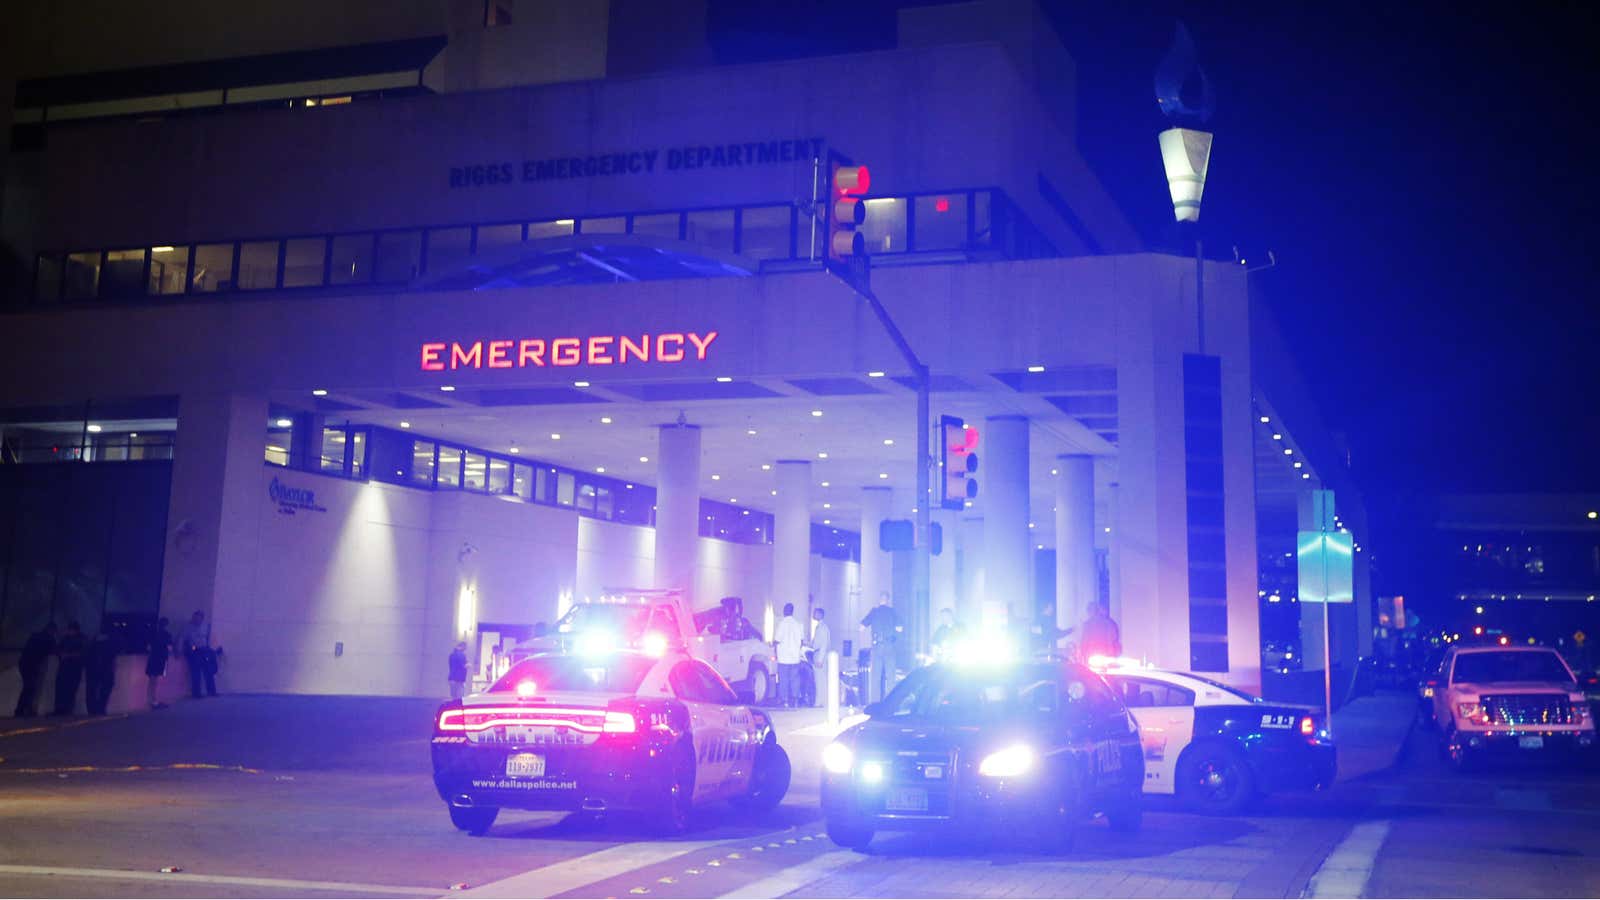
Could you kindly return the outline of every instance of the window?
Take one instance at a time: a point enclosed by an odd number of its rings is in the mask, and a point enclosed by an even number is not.
[[[154,295],[175,295],[184,293],[187,279],[190,250],[189,246],[158,246],[151,249],[149,274],[148,293]]]
[[[515,464],[512,473],[512,493],[526,501],[531,501],[533,497],[533,486],[534,480],[532,467],[524,464]]]
[[[1156,707],[1174,707],[1193,706],[1195,697],[1193,693],[1180,687],[1146,679],[1131,678],[1124,676],[1108,676],[1107,680],[1120,695],[1128,708]]]
[[[486,490],[487,478],[487,461],[483,454],[467,452],[465,458],[463,485],[466,489],[480,492]]]
[[[373,234],[358,234],[335,236],[332,240],[332,254],[329,273],[330,284],[347,284],[364,283],[372,280],[375,249]]]
[[[906,238],[906,198],[872,198],[864,201],[866,208],[865,222],[859,230],[863,235],[868,255],[903,252],[908,249]]]
[[[234,244],[218,244],[198,245],[194,252],[195,261],[191,287],[192,293],[209,293],[226,290],[233,288]]]
[[[647,657],[625,654],[619,654],[596,660],[588,660],[573,656],[543,656],[524,660],[518,663],[493,685],[491,692],[512,691],[521,681],[532,681],[541,691],[560,692],[568,691],[579,692],[635,693],[657,661]]]
[[[95,299],[98,295],[101,261],[100,251],[73,253],[68,255],[65,271],[65,297],[69,300]]]
[[[143,295],[145,291],[145,262],[148,251],[141,249],[107,251],[101,275],[100,286],[102,296],[110,298],[123,298]]]
[[[729,253],[734,252],[734,210],[706,210],[686,213],[685,240],[708,249]]]
[[[426,272],[437,273],[464,262],[470,256],[472,229],[467,227],[432,229],[427,234]]]
[[[43,303],[53,303],[59,298],[61,291],[62,268],[60,256],[42,254],[37,257],[35,277],[34,294],[35,301]]]
[[[680,240],[680,228],[682,217],[679,213],[669,213],[634,216],[633,233],[639,235],[647,235],[672,240]]]
[[[507,224],[503,225],[480,226],[477,231],[476,253],[480,255],[502,247],[519,245],[523,239],[523,228],[521,224]]]
[[[434,483],[435,464],[435,443],[427,441],[413,441],[412,449],[411,481],[416,484],[428,487],[432,487]]]
[[[293,433],[291,428],[278,428],[274,426],[268,428],[265,452],[265,463],[281,466],[289,466],[291,450],[293,444]]]
[[[285,259],[282,283],[283,288],[321,286],[324,282],[324,266],[326,261],[327,239],[319,238],[290,239],[285,242]]]
[[[493,494],[504,494],[509,493],[509,488],[511,472],[511,464],[504,460],[490,456],[488,463],[488,491]]]
[[[786,206],[745,208],[742,212],[740,231],[740,254],[755,260],[779,258],[788,258],[795,255],[791,248],[792,207]],[[804,250],[809,253],[810,235],[808,231],[803,237],[807,244]],[[822,238],[819,222],[818,234],[819,242]]]
[[[614,217],[586,218],[581,220],[581,232],[585,234],[616,234],[625,233],[627,229],[627,220],[625,216],[618,216]]]
[[[555,502],[560,505],[569,507],[574,505],[576,482],[574,475],[569,472],[562,471],[557,473],[557,482]]]
[[[419,271],[421,252],[421,233],[414,231],[382,233],[378,235],[376,257],[374,268],[377,281],[383,283],[398,283],[411,281]]]
[[[318,467],[319,471],[343,474],[345,468],[345,462],[347,435],[344,428],[323,428]]]
[[[1553,651],[1495,651],[1457,654],[1451,678],[1451,684],[1467,683],[1490,684],[1502,682],[1572,682],[1574,678],[1560,657]]]
[[[442,488],[458,488],[461,484],[461,469],[463,452],[461,448],[441,445],[438,452],[437,487]]]
[[[734,705],[738,702],[735,694],[720,677],[704,663],[693,660],[687,660],[674,666],[668,677],[669,683],[678,698],[686,701],[726,705]]]
[[[279,247],[279,243],[275,241],[244,242],[240,246],[237,286],[243,290],[270,289],[276,287]]]
[[[579,512],[588,514],[592,516],[595,514],[596,487],[592,484],[586,482],[578,485],[576,500],[576,507]]]
[[[532,222],[527,225],[527,240],[533,240],[571,236],[574,232],[574,219],[561,219],[553,221]]]
[[[988,247],[994,245],[993,234],[992,193],[988,191],[978,191],[973,196],[973,238],[972,242],[975,247]]]
[[[366,432],[362,430],[350,430],[349,435],[350,439],[348,444],[349,470],[350,477],[360,479],[365,477],[366,447]]]
[[[922,196],[914,198],[915,251],[961,249],[967,246],[967,217],[968,203],[966,194]]]

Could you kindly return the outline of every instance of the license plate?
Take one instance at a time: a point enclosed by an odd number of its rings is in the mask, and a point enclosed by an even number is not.
[[[1523,736],[1519,738],[1519,747],[1523,749],[1541,749],[1544,745],[1542,736]]]
[[[506,758],[506,776],[513,778],[538,778],[545,776],[546,762],[544,755],[530,753],[517,753]]]
[[[941,779],[943,776],[943,766],[925,766],[923,769],[924,776],[931,780]]]
[[[928,808],[928,794],[924,789],[891,789],[886,796],[886,809],[892,811],[915,812],[926,812]]]

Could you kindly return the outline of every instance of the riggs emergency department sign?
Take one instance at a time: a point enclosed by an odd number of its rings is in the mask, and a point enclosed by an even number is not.
[[[606,153],[519,160],[500,160],[454,166],[449,169],[449,187],[469,188],[572,179],[688,171],[709,168],[737,168],[794,163],[820,158],[824,142],[821,138],[787,138],[741,142],[632,149]]]

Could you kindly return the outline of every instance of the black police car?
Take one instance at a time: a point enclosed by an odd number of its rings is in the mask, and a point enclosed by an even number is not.
[[[863,850],[877,832],[973,827],[991,835],[1011,826],[1065,849],[1077,825],[1102,812],[1113,829],[1132,832],[1141,826],[1143,762],[1138,730],[1120,700],[1094,671],[1073,663],[1054,661],[993,665],[938,664],[913,671],[882,702],[867,708],[869,720],[848,729],[824,749],[821,800],[830,838],[841,846]]]

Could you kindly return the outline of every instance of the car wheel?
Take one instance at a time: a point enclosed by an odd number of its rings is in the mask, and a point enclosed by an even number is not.
[[[1471,771],[1473,760],[1468,749],[1460,739],[1454,726],[1447,728],[1441,740],[1441,753],[1449,768],[1456,773],[1465,773]]]
[[[791,764],[787,753],[772,738],[758,748],[754,758],[749,792],[736,798],[736,804],[746,809],[757,812],[765,812],[776,808],[786,794],[791,780]]]
[[[1177,778],[1177,791],[1180,799],[1193,811],[1216,815],[1233,815],[1243,810],[1255,794],[1255,780],[1248,764],[1237,752],[1223,747],[1202,745],[1191,749],[1179,763]]]
[[[499,809],[492,807],[461,807],[449,806],[448,810],[453,825],[458,829],[474,836],[481,836],[488,832],[497,817]]]
[[[665,793],[661,817],[653,819],[659,830],[668,835],[680,834],[688,830],[693,806],[692,802],[695,780],[695,754],[688,742],[684,740],[673,753],[669,783]]]
[[[1143,805],[1141,791],[1136,790],[1112,801],[1104,811],[1111,831],[1128,834],[1139,832],[1142,826]]]
[[[765,705],[771,697],[771,677],[763,666],[758,664],[752,666],[749,676],[747,680],[750,703],[757,706]]]
[[[826,829],[829,839],[838,846],[860,852],[865,852],[873,839],[874,833],[873,829],[863,825],[828,819]]]

